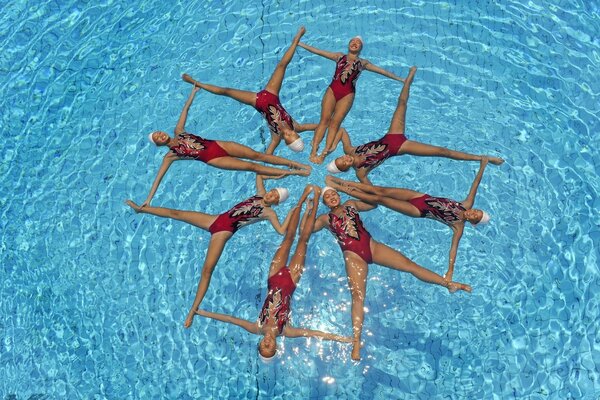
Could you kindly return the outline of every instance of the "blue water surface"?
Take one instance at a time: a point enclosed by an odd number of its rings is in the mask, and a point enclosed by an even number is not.
[[[600,395],[599,275],[600,221],[599,137],[600,5],[597,1],[387,1],[274,1],[269,3],[200,1],[173,2],[71,1],[22,1],[5,3],[0,14],[0,161],[0,259],[2,268],[0,318],[0,394],[2,398],[174,398],[547,399],[597,399]],[[133,214],[123,200],[144,201],[164,154],[145,140],[149,131],[173,129],[191,87],[179,80],[183,71],[213,84],[255,91],[262,89],[300,24],[307,27],[304,42],[329,51],[344,51],[350,37],[360,33],[365,41],[362,57],[403,77],[411,64],[419,67],[410,95],[406,134],[413,140],[507,159],[503,166],[488,166],[475,203],[493,216],[493,223],[482,229],[467,229],[461,243],[454,279],[472,284],[473,294],[456,294],[373,264],[369,274],[362,362],[350,361],[350,345],[301,339],[285,339],[276,362],[266,365],[256,358],[256,337],[233,325],[197,318],[188,331],[181,326],[192,302],[210,235],[180,222]],[[265,295],[268,264],[281,238],[264,223],[245,228],[230,241],[216,269],[203,308],[253,320]],[[341,253],[332,236],[323,230],[311,238],[306,269],[294,298],[294,325],[351,335],[350,300]],[[218,213],[255,192],[251,173],[221,171],[193,161],[173,164],[152,205]],[[451,232],[430,220],[413,220],[383,208],[363,214],[363,221],[374,237],[440,274],[446,271]],[[371,174],[374,184],[402,187],[458,199],[465,198],[479,164],[438,158],[396,157]],[[232,100],[200,92],[190,112],[187,130],[208,138],[236,141],[263,151],[270,137],[260,114]],[[386,133],[402,84],[366,71],[358,82],[355,103],[344,124],[356,144],[375,139]],[[320,102],[335,65],[300,48],[289,66],[281,93],[282,102],[298,121],[317,122]],[[279,208],[283,217],[307,182],[323,184],[324,166],[316,166],[310,178],[293,177],[280,181],[292,190],[292,200]],[[302,162],[308,157],[280,147],[277,154]]]

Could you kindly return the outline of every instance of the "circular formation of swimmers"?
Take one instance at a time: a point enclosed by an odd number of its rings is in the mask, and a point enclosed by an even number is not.
[[[277,66],[265,88],[258,93],[221,87],[198,81],[186,73],[181,78],[193,86],[175,128],[173,137],[162,131],[151,132],[149,139],[155,146],[168,148],[146,200],[140,206],[129,199],[126,203],[137,212],[179,220],[210,232],[211,236],[194,300],[183,325],[188,329],[197,315],[236,325],[262,337],[258,345],[259,356],[265,361],[274,357],[277,351],[277,337],[312,337],[352,343],[351,358],[359,361],[368,269],[371,263],[412,274],[421,281],[445,287],[451,292],[472,290],[469,285],[453,281],[454,266],[460,240],[467,220],[472,226],[489,222],[488,213],[473,207],[478,188],[487,164],[502,164],[501,158],[466,153],[409,140],[405,135],[405,118],[410,88],[416,72],[416,67],[411,67],[406,78],[401,78],[359,57],[363,46],[362,38],[358,36],[350,40],[346,54],[320,50],[299,41],[306,31],[301,27]],[[276,231],[284,237],[271,262],[267,282],[267,295],[257,320],[249,321],[227,315],[200,309],[214,270],[227,242],[240,228],[261,220],[268,220]],[[342,251],[351,295],[352,336],[348,337],[321,331],[294,327],[289,323],[292,296],[302,276],[309,241],[313,233],[326,227],[337,240]],[[249,171],[256,173],[256,194],[218,215],[151,206],[151,202],[164,176],[174,160],[199,160],[213,167],[230,170]],[[431,218],[449,226],[453,232],[447,272],[440,275],[415,263],[398,251],[374,239],[362,223],[360,212],[375,209],[378,204],[413,218]],[[465,200],[461,201],[438,197],[404,188],[382,187],[372,185],[367,175],[391,156],[405,155],[446,157],[457,160],[479,161],[480,166]],[[226,96],[253,107],[263,115],[271,131],[271,141],[264,154],[236,142],[206,139],[187,132],[185,126],[189,109],[197,92],[202,89],[213,94]],[[382,138],[353,147],[348,132],[341,126],[354,101],[356,80],[364,69],[404,83],[387,133]],[[321,116],[318,124],[302,124],[293,119],[280,103],[279,94],[287,67],[298,47],[336,62],[334,77],[322,99]],[[344,155],[329,162],[326,170],[334,175],[353,168],[359,183],[328,175],[325,180],[326,186],[307,185],[296,204],[281,223],[274,208],[289,197],[289,190],[279,187],[267,190],[263,181],[293,175],[309,176],[312,166],[272,155],[282,139],[292,151],[301,152],[305,147],[299,132],[314,131],[309,158],[312,163],[319,164],[342,142]],[[320,198],[330,212],[316,216]],[[344,193],[354,198],[343,202],[339,193]],[[290,256],[298,229],[299,236],[294,253]],[[319,146],[325,137],[325,145],[319,155]]]

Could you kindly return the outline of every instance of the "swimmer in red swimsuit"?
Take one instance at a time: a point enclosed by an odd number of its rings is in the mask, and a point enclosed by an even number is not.
[[[374,263],[397,270],[410,273],[420,280],[446,287],[451,293],[458,290],[471,291],[471,286],[451,281],[415,263],[399,252],[373,239],[363,226],[359,216],[359,211],[368,211],[377,206],[355,200],[349,200],[342,204],[339,195],[336,190],[327,186],[323,191],[323,202],[331,211],[318,217],[314,228],[315,232],[326,227],[335,235],[343,252],[352,300],[353,343],[352,358],[356,360],[360,360],[360,347],[362,327],[364,318],[364,303],[368,270],[368,265]]]
[[[370,184],[367,174],[390,157],[408,154],[418,156],[433,156],[450,158],[457,160],[480,161],[486,156],[492,164],[498,165],[504,163],[502,158],[471,154],[409,140],[405,135],[405,119],[410,87],[416,72],[416,67],[412,67],[405,81],[387,134],[378,140],[354,147],[351,144],[350,139],[344,128],[340,129],[340,140],[342,141],[345,155],[335,159],[326,167],[330,173],[337,173],[346,171],[352,167],[355,171],[357,177],[361,182]]]
[[[382,187],[347,181],[329,175],[326,179],[327,184],[335,189],[348,194],[364,202],[374,205],[381,205],[408,216],[416,218],[428,218],[436,220],[450,227],[453,233],[449,257],[448,269],[444,276],[451,281],[453,277],[454,267],[458,248],[465,226],[465,220],[474,225],[482,224],[489,221],[489,216],[485,211],[472,208],[474,203],[476,194],[484,172],[488,159],[484,157],[481,161],[479,170],[472,184],[466,199],[460,202],[445,198],[431,196],[427,194],[407,189]]]
[[[150,134],[149,139],[157,146],[167,146],[170,150],[164,157],[149,194],[142,206],[149,205],[164,176],[174,161],[191,159],[200,161],[217,168],[229,170],[249,171],[268,176],[302,175],[307,177],[310,173],[311,167],[307,165],[276,156],[257,152],[250,148],[235,142],[209,140],[186,132],[185,128],[188,112],[196,93],[200,88],[195,86],[185,104],[174,132],[175,136],[171,137],[165,132],[157,131]],[[293,170],[286,170],[265,166],[254,162],[250,162],[242,159],[247,159],[294,168]]]
[[[236,231],[245,226],[263,220],[268,220],[276,231],[280,234],[284,235],[291,217],[291,213],[286,217],[284,222],[280,224],[278,217],[272,206],[277,205],[286,200],[289,194],[286,188],[277,188],[266,191],[263,180],[269,178],[256,175],[256,182],[257,194],[237,204],[227,211],[219,215],[214,215],[191,211],[187,211],[151,206],[139,206],[129,199],[125,202],[138,213],[144,213],[182,221],[211,233],[211,237],[194,301],[183,326],[187,327],[191,326],[195,312],[202,301],[208,289],[213,271],[223,251],[226,244]]]
[[[355,85],[362,71],[366,70],[378,73],[386,77],[399,81],[404,81],[404,79],[371,63],[367,60],[359,57],[363,44],[362,38],[356,36],[349,41],[347,54],[326,51],[318,49],[300,42],[299,46],[313,53],[336,62],[336,67],[333,78],[322,99],[320,120],[314,135],[310,157],[310,161],[321,164],[327,155],[334,151],[340,139],[336,139],[337,134],[341,135],[340,128],[342,123],[352,106],[355,94]],[[327,132],[326,145],[321,154],[317,155],[319,146]]]
[[[269,272],[267,297],[264,302],[257,321],[247,321],[228,315],[199,310],[197,314],[239,326],[254,334],[263,335],[258,347],[260,357],[265,360],[271,359],[277,353],[277,336],[296,337],[318,337],[323,339],[351,343],[351,338],[315,330],[292,327],[289,321],[291,309],[291,299],[303,272],[307,250],[307,246],[315,224],[320,188],[307,186],[297,205],[292,211],[292,216],[282,243],[274,255]],[[308,200],[307,208],[302,219],[300,236],[294,253],[288,266],[287,262],[294,240],[299,222],[302,203],[307,199],[312,188],[315,192],[313,200]]]
[[[304,147],[303,142],[297,132],[314,130],[317,124],[300,124],[293,119],[281,104],[279,97],[280,91],[287,67],[292,59],[299,41],[306,31],[304,27],[301,27],[294,38],[290,47],[282,57],[265,88],[258,93],[254,92],[216,86],[198,81],[187,74],[182,75],[182,80],[200,87],[214,94],[226,96],[253,107],[263,115],[271,132],[271,141],[266,150],[266,154],[272,154],[282,139],[290,149],[296,152],[302,151]]]

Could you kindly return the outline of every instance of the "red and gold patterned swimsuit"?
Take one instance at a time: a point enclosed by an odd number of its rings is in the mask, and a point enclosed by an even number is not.
[[[279,126],[281,123],[285,123],[292,129],[294,129],[293,120],[292,118],[282,105],[278,96],[265,90],[263,90],[256,95],[255,109],[263,115],[272,133],[281,137],[283,134]]]
[[[234,233],[242,227],[246,225],[251,224],[265,218],[264,215],[264,207],[262,203],[263,197],[255,195],[237,204],[227,211],[219,215],[209,228],[209,232],[212,234],[219,232],[226,231]]]
[[[274,318],[279,334],[282,334],[284,328],[289,320],[291,312],[291,299],[296,287],[288,267],[284,267],[268,279],[268,292],[261,311],[258,318],[258,324],[260,328]]]
[[[199,136],[185,132],[177,135],[178,143],[177,145],[170,148],[170,151],[177,155],[178,157],[186,159],[192,159],[208,163],[212,160],[217,158],[224,157],[229,155],[216,141],[205,139]]]
[[[357,210],[352,205],[345,205],[343,213],[341,217],[332,212],[328,213],[329,219],[328,229],[336,236],[338,243],[343,251],[351,251],[355,253],[369,264],[373,262],[370,247],[371,236],[363,225]]]
[[[333,79],[329,86],[332,89],[336,102],[348,95],[355,92],[355,84],[360,74],[365,67],[360,59],[358,58],[351,63],[348,62],[347,55],[343,55],[336,61],[336,69],[334,73]]]
[[[462,204],[453,200],[445,198],[431,196],[427,194],[421,196],[408,201],[419,210],[422,218],[428,218],[436,220],[447,225],[451,225],[461,220],[459,215],[466,210]]]

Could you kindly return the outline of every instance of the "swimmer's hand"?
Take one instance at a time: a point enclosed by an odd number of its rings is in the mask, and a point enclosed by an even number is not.
[[[139,206],[134,202],[133,201],[128,199],[128,200],[125,201],[125,204],[129,205],[133,210],[137,213],[141,212],[141,210],[143,206]]]

